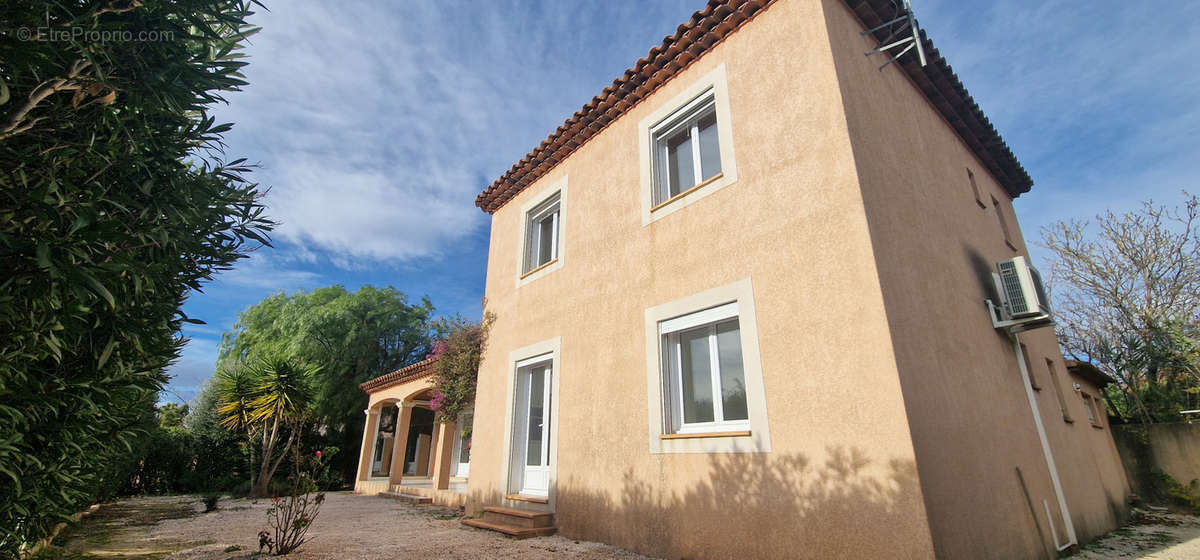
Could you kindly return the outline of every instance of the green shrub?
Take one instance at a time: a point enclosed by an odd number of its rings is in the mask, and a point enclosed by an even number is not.
[[[203,495],[201,499],[204,506],[204,512],[206,513],[214,511],[218,509],[218,506],[221,495],[216,493],[209,493]]]
[[[248,168],[239,160],[222,162],[221,136],[229,127],[208,117],[208,106],[244,84],[237,52],[247,33],[248,0],[144,0],[140,2],[61,2],[54,0],[9,0],[0,4],[0,28],[39,28],[156,33],[158,41],[95,40],[92,33],[46,41],[16,41],[9,30],[0,44],[0,271],[0,473],[0,557],[10,557],[49,532],[59,521],[129,483],[129,470],[166,377],[164,371],[185,343],[177,334],[188,319],[180,310],[188,292],[248,254],[249,244],[266,243],[271,222],[263,217],[260,189],[245,178]],[[139,487],[158,488],[179,469],[167,450],[138,476]]]

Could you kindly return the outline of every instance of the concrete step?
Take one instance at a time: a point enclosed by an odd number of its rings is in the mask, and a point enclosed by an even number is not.
[[[546,527],[522,527],[499,523],[490,522],[480,519],[464,519],[462,523],[468,526],[502,533],[519,539],[523,539],[551,535],[555,533],[557,528],[552,526]]]
[[[415,494],[411,494],[400,492],[380,492],[378,496],[405,502],[416,504],[430,504],[433,500],[429,497]]]
[[[521,510],[497,506],[485,506],[483,510],[482,520],[491,523],[524,528],[539,528],[552,527],[554,522],[552,513]]]

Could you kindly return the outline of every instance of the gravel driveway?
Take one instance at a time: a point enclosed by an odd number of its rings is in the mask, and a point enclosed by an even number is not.
[[[331,492],[309,534],[314,538],[288,559],[497,558],[547,559],[554,558],[603,559],[643,559],[647,558],[603,544],[570,540],[557,536],[517,541],[492,532],[463,527],[457,510],[425,505],[418,506],[383,498]],[[67,530],[39,559],[76,560],[100,558],[126,560],[226,560],[251,558],[257,550],[257,533],[266,527],[264,514],[269,501],[222,500],[218,511],[203,513],[198,496],[136,498],[106,505],[78,526]],[[1200,517],[1139,510],[1132,523],[1084,546],[1082,551],[1068,560],[1200,560]]]
[[[342,493],[330,493],[310,532],[313,539],[287,558],[298,559],[491,558],[515,558],[642,559],[646,557],[597,543],[575,541],[556,536],[517,541],[499,534],[461,526],[459,511],[428,505],[418,506],[383,498]],[[42,558],[69,559],[97,558],[132,560],[170,559],[174,560],[245,559],[257,552],[257,532],[266,528],[265,513],[269,501],[221,500],[219,510],[204,514],[197,496],[135,498],[107,505],[56,540],[57,547],[43,553]]]

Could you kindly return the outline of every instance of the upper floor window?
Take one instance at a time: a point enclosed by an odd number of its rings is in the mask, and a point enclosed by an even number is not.
[[[522,272],[527,274],[540,268],[556,260],[558,256],[560,221],[560,194],[556,193],[548,199],[533,208],[526,213],[524,262]]]
[[[655,148],[656,189],[654,203],[659,205],[719,178],[722,174],[722,167],[715,98],[710,92],[681,108],[678,112],[652,131]]]
[[[983,200],[974,173],[969,168],[967,171],[968,175],[968,179],[976,202],[980,207],[986,209],[987,205]]]
[[[1020,343],[1024,363],[1028,375],[1031,388],[1035,390],[1040,391],[1042,388],[1039,382],[1031,361],[1029,351],[1024,343]]]
[[[991,198],[992,204],[1002,232],[1005,243],[1013,250],[1017,250],[1017,248],[1011,237],[1009,226],[1006,218],[998,200],[993,195]]]
[[[738,178],[731,121],[731,112],[725,65],[721,64],[668,99],[663,99],[654,94],[647,100],[656,107],[638,122],[638,159],[641,190],[642,225],[647,226],[736,183]]]

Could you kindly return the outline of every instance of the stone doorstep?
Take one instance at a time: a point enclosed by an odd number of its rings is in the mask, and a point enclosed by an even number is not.
[[[428,504],[432,503],[432,498],[422,495],[411,494],[400,492],[381,492],[377,495],[381,497],[417,504]]]
[[[538,512],[515,509],[497,506],[485,506],[483,510],[482,519],[487,522],[522,528],[544,528],[553,526],[553,514],[546,512]]]
[[[535,527],[531,528],[514,526],[498,523],[494,523],[479,519],[463,519],[462,524],[472,527],[498,532],[518,539],[522,539],[552,535],[557,531],[557,527]]]

